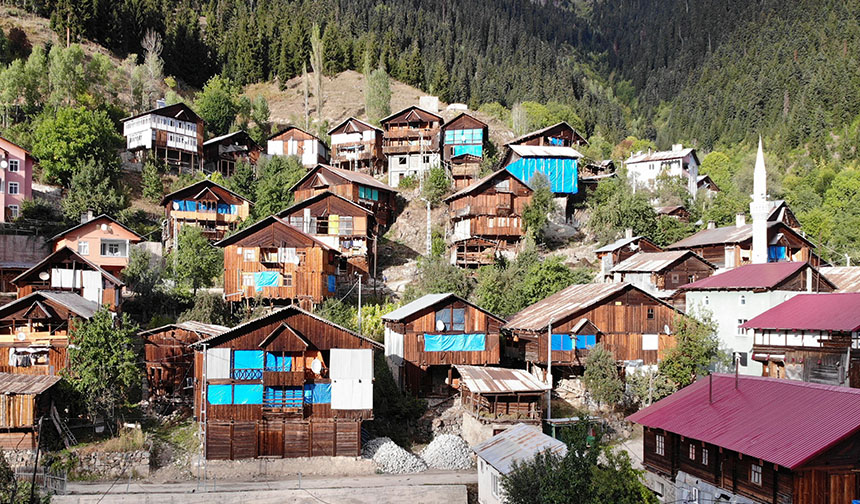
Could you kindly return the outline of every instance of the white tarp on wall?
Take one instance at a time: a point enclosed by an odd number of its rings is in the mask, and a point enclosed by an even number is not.
[[[332,349],[330,353],[330,364],[329,371],[332,382],[332,400],[331,405],[332,409],[353,410],[372,409],[373,405],[373,354],[371,349]]]
[[[83,297],[88,300],[98,303],[100,306],[102,303],[102,276],[100,272],[96,271],[84,271],[82,280],[83,288]]]
[[[206,374],[207,379],[230,379],[230,370],[231,352],[230,348],[214,348],[207,350],[206,361]]]

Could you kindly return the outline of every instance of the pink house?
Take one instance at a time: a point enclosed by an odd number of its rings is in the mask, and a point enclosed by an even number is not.
[[[0,202],[4,211],[0,213],[0,222],[9,222],[18,217],[24,200],[32,199],[32,182],[34,158],[28,151],[0,136]]]

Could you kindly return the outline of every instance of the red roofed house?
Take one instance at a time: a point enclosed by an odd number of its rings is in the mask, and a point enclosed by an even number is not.
[[[764,364],[764,375],[807,382],[860,388],[860,300],[860,293],[831,293],[827,294],[807,294],[799,295],[766,311],[740,327],[753,332],[753,359]]]
[[[808,504],[842,504],[860,498],[860,390],[766,378],[717,374],[701,380],[632,415],[627,419],[644,427],[643,465],[646,469],[646,483],[664,502]]]
[[[762,374],[761,364],[750,359],[753,343],[751,334],[738,326],[800,293],[833,292],[835,286],[819,273],[817,269],[805,262],[783,262],[745,265],[681,286],[676,296],[685,296],[685,306],[688,314],[710,313],[712,319],[717,325],[721,347],[731,350],[739,359],[739,373],[757,376]]]
[[[32,199],[32,182],[34,159],[32,155],[26,150],[0,136],[0,188],[0,203],[3,210],[0,214],[0,222],[9,222],[18,217],[23,201]]]

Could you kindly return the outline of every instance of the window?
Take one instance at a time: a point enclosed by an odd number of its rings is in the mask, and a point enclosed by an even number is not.
[[[746,299],[744,295],[740,295],[739,298],[739,304],[741,305],[745,305],[746,303]]]
[[[246,273],[242,275],[242,286],[245,287],[253,287],[254,285],[254,279],[253,274],[249,273]]]
[[[465,331],[465,308],[450,308],[446,307],[436,312],[436,330],[442,332],[460,332]]]
[[[750,482],[757,485],[762,486],[762,467],[756,464],[752,464],[750,468]]]
[[[429,155],[425,155],[424,157],[423,155],[423,163],[427,164],[428,163],[430,162],[430,157]]]
[[[19,160],[11,159],[13,160],[9,160],[9,164],[8,169],[9,172],[19,172],[20,162]]]
[[[690,444],[689,447],[689,456],[690,460],[695,460],[696,458],[696,448],[694,444]]]
[[[745,319],[737,319],[738,324],[737,335],[740,336],[745,336],[746,334],[746,330],[740,327],[740,326],[744,324],[749,320]]]
[[[285,274],[283,277],[283,286],[286,287],[292,287],[293,285],[293,278],[292,274]]]
[[[127,257],[128,246],[126,242],[121,240],[101,240],[101,256],[106,257]]]
[[[687,278],[687,283],[691,283],[695,281],[695,279],[694,275],[688,275]]]
[[[85,256],[89,255],[89,242],[87,241],[78,241],[77,246],[78,254]]]
[[[709,305],[709,296],[705,296],[703,299],[703,303],[705,306]]]
[[[656,437],[656,441],[655,452],[657,455],[664,456],[665,454],[665,440],[663,435],[657,433]]]
[[[702,464],[707,466],[709,463],[709,452],[707,448],[703,448],[702,451],[702,455],[701,462]]]
[[[244,261],[249,262],[253,262],[255,259],[255,250],[251,248],[244,250]]]
[[[647,319],[652,320],[655,318],[655,313],[654,308],[647,308]]]
[[[19,183],[17,182],[9,182],[8,185],[8,194],[13,195],[15,195],[19,194]]]
[[[679,276],[676,272],[671,275],[671,279],[673,283],[677,284],[679,280]]]
[[[492,493],[494,497],[499,497],[500,493],[499,476],[494,470],[491,474],[491,485]]]

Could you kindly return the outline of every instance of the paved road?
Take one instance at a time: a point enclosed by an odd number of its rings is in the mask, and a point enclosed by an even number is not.
[[[392,503],[427,504],[443,502],[447,504],[458,504],[467,502],[465,485],[477,483],[477,472],[448,472],[434,471],[410,475],[382,475],[347,477],[302,477],[300,488],[298,477],[267,481],[209,481],[205,487],[195,481],[159,484],[155,483],[119,481],[115,484],[107,483],[69,483],[69,495],[55,497],[52,502],[59,504],[88,504],[97,503],[148,504],[197,503],[216,504],[241,501],[266,503],[287,502],[325,504],[385,504]]]

